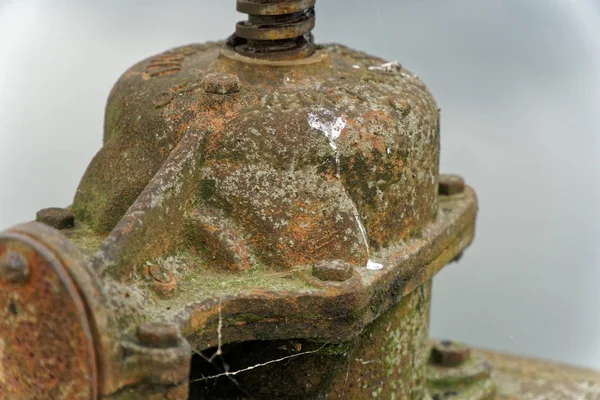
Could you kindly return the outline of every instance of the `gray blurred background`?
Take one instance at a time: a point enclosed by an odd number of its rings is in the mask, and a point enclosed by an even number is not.
[[[450,265],[435,279],[431,331],[433,336],[460,340],[479,346],[600,369],[600,1],[586,0],[318,0],[317,41],[338,42],[399,62],[420,76],[434,94],[442,111],[442,171],[461,173],[478,192],[480,208],[476,241],[459,264]],[[0,0],[0,229],[33,219],[36,211],[44,207],[69,205],[82,173],[101,144],[104,104],[112,85],[126,68],[143,58],[177,45],[226,38],[242,15],[235,13],[235,0],[103,0]]]

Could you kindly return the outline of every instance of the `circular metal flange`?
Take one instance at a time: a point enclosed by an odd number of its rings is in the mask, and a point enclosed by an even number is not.
[[[315,51],[314,39],[311,33],[315,26],[315,12],[314,8],[315,0],[290,1],[280,0],[238,0],[238,11],[248,13],[248,20],[237,23],[235,33],[228,43],[235,51],[247,57],[277,60],[286,60],[310,57]]]
[[[298,38],[295,40],[269,41],[265,44],[258,41],[237,41],[235,40],[230,43],[230,47],[237,53],[250,58],[271,60],[276,61],[282,61],[302,59],[307,58],[314,54],[315,50],[315,45],[310,34]]]
[[[317,0],[294,0],[265,3],[259,0],[237,0],[237,11],[243,13],[254,15],[279,15],[296,13],[314,6]]]
[[[309,56],[289,59],[284,57],[279,59],[265,58],[255,58],[240,53],[238,48],[228,46],[221,49],[220,55],[229,59],[251,65],[259,65],[271,67],[282,67],[301,66],[315,64],[329,60],[329,54],[323,50],[317,50]]]
[[[239,22],[236,26],[236,36],[249,40],[265,40],[269,41],[278,40],[293,39],[307,34],[313,30],[315,26],[315,15],[311,10],[307,10],[302,16],[293,22],[283,23],[274,23],[270,24],[255,22],[252,20]]]
[[[26,281],[18,282],[0,276],[0,399],[98,399],[98,376],[96,354],[91,327],[87,316],[85,303],[69,273],[57,255],[48,247],[23,233],[11,231],[0,234],[0,260],[7,258],[14,260],[17,254],[19,260],[27,265],[28,275]]]

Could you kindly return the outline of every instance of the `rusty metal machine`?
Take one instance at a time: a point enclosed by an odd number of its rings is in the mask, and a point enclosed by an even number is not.
[[[477,203],[474,191],[457,176],[439,174],[439,111],[424,83],[397,62],[389,62],[340,45],[315,45],[311,32],[315,23],[314,0],[237,0],[237,10],[250,16],[226,42],[195,44],[170,50],[141,62],[127,70],[112,89],[106,110],[104,143],[85,173],[69,209],[42,209],[34,222],[7,229],[0,236],[0,399],[373,399],[464,399],[519,398],[518,393],[547,394],[553,384],[578,390],[574,382],[597,382],[583,371],[572,371],[569,379],[555,376],[539,386],[518,383],[533,363],[487,354],[500,375],[493,378],[491,365],[483,353],[449,341],[432,342],[427,338],[432,278],[444,265],[459,257],[473,239]],[[535,370],[553,374],[547,364]]]

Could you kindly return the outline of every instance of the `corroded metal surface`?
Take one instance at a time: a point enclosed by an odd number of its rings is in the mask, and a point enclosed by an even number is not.
[[[551,362],[488,351],[478,350],[474,352],[485,357],[492,366],[492,377],[498,388],[497,400],[600,400],[600,372],[592,371]]]
[[[434,342],[431,349],[430,361],[432,365],[444,367],[457,367],[470,359],[471,355],[471,349],[462,343],[446,340],[442,341]]]
[[[294,61],[253,62],[231,55],[218,44],[185,46],[146,60],[129,69],[113,89],[107,108],[104,147],[95,157],[80,184],[73,207],[78,225],[64,233],[84,250],[96,274],[102,276],[109,301],[105,302],[106,312],[120,332],[118,351],[111,355],[113,374],[107,374],[104,395],[117,396],[148,391],[155,375],[151,366],[153,356],[159,372],[168,365],[159,360],[185,348],[148,350],[131,335],[143,320],[176,322],[186,340],[198,351],[239,342],[293,340],[342,343],[354,340],[399,302],[406,303],[416,289],[428,284],[437,271],[459,254],[472,240],[477,203],[471,188],[438,198],[439,116],[434,101],[418,78],[401,68],[387,68],[382,60],[338,46],[327,46],[311,57]],[[408,373],[405,368],[392,373],[402,375],[402,388],[422,387],[422,367]],[[373,378],[373,390],[392,394],[396,388],[379,385],[372,365],[362,371]],[[345,266],[341,274],[328,274],[328,264]],[[412,343],[411,354],[426,348]],[[370,355],[379,348],[364,344]],[[149,368],[135,360],[146,360]]]
[[[216,368],[215,359],[224,361],[209,381],[221,382],[215,393],[227,393],[225,382],[252,386],[255,398],[373,398],[420,398],[427,395],[425,388],[427,352],[426,338],[431,278],[465,249],[473,239],[477,202],[473,189],[439,176],[439,110],[425,86],[397,62],[392,63],[337,45],[324,46],[315,53],[310,32],[314,24],[313,1],[242,1],[237,6],[252,12],[232,42],[184,46],[144,60],[126,71],[111,92],[106,112],[104,144],[84,174],[71,209],[60,211],[64,217],[72,211],[75,219],[65,226],[48,217],[44,219],[62,232],[37,224],[21,225],[6,235],[21,234],[56,255],[64,271],[75,297],[60,296],[64,303],[81,305],[68,323],[87,333],[90,354],[95,356],[93,380],[82,373],[78,378],[92,382],[91,395],[106,399],[158,398],[183,399],[187,391],[192,348],[202,359],[200,368]],[[24,263],[25,252],[14,252],[0,260],[0,274],[12,285],[27,285],[41,262]],[[287,379],[285,385],[268,385],[274,375]],[[45,319],[60,322],[60,314]]]
[[[432,342],[428,365],[426,369],[426,376],[429,393],[433,400],[453,399],[458,400],[491,400],[495,398],[496,392],[496,386],[491,377],[491,367],[488,361],[479,354],[472,354],[469,348],[462,344],[446,341],[436,342]]]
[[[357,336],[346,342],[332,343],[323,343],[300,340],[265,342],[246,342],[246,344],[225,346],[221,355],[212,362],[207,361],[208,357],[196,360],[191,387],[191,400],[242,399],[389,399],[422,399],[426,391],[424,369],[428,355],[426,343],[430,301],[430,282],[418,288],[389,310]],[[235,383],[224,375],[221,365],[227,365],[235,378]],[[214,353],[215,349],[211,349],[206,354]]]
[[[43,399],[96,399],[98,388],[97,358],[93,337],[84,302],[75,283],[70,276],[61,258],[54,253],[54,249],[45,246],[24,233],[11,231],[0,235],[0,258],[9,255],[17,255],[28,268],[27,280],[16,283],[0,279],[0,383],[0,398],[5,400],[30,398]]]
[[[488,400],[498,392],[501,399],[599,399],[600,379],[594,374],[538,362],[487,353],[495,371],[481,353],[452,342],[426,343],[432,278],[445,265],[458,258],[473,239],[477,204],[475,193],[458,175],[439,175],[439,110],[427,87],[397,62],[389,62],[337,45],[315,47],[312,35],[315,0],[237,0],[238,10],[250,14],[227,42],[179,47],[142,61],[125,72],[111,92],[107,106],[103,146],[85,172],[71,209],[46,209],[37,214],[38,223],[22,224],[0,235],[0,399],[186,399],[190,388],[193,399],[425,399]]]
[[[356,265],[366,265],[370,250],[374,253],[414,234],[435,218],[437,211],[437,169],[439,153],[438,109],[423,85],[405,70],[394,74],[367,71],[369,66],[382,64],[381,60],[335,46],[328,49],[328,59],[316,64],[288,67],[249,67],[242,63],[219,56],[219,46],[189,46],[170,52],[182,56],[180,72],[146,80],[144,71],[155,62],[151,58],[128,71],[114,88],[107,108],[106,141],[83,178],[72,209],[78,218],[99,234],[113,230],[94,262],[101,269],[119,264],[120,273],[130,274],[132,265],[169,253],[186,251],[202,259],[211,268],[230,270],[261,264],[269,270],[289,269],[324,259],[340,259]],[[242,88],[237,95],[205,94],[197,77],[218,70],[239,76]],[[153,99],[172,93],[169,103],[156,108]],[[153,240],[135,241],[140,229]],[[222,256],[213,261],[213,253]]]
[[[47,208],[41,210],[36,213],[36,221],[40,222],[59,230],[70,228],[74,227],[74,216],[71,211],[66,209],[60,208]]]
[[[260,0],[238,0],[237,5],[238,11],[249,14],[248,20],[240,22],[236,25],[236,32],[228,41],[228,47],[240,54],[254,58],[274,60],[285,60],[300,59],[312,55],[315,50],[314,40],[311,32],[315,26],[315,14],[314,10],[315,0],[273,0],[268,2]]]
[[[255,15],[279,15],[296,13],[314,6],[316,2],[315,0],[294,0],[272,1],[268,2],[257,0],[237,0],[237,11],[248,14]]]
[[[431,294],[431,284],[427,283],[418,288],[365,329],[356,341],[355,345],[348,349],[345,364],[346,368],[341,368],[330,385],[327,398],[334,399],[384,399],[388,400],[403,399],[423,399],[426,393],[425,368],[428,357],[427,337]]]
[[[190,332],[190,341],[199,348],[216,346],[219,315],[231,322],[222,327],[222,336],[226,341],[269,340],[288,338],[318,338],[331,341],[344,341],[356,335],[368,324],[417,287],[428,281],[445,265],[470,243],[476,204],[472,196],[446,200],[437,222],[426,231],[429,235],[390,250],[383,259],[384,269],[377,271],[371,271],[364,267],[355,269],[355,276],[344,282],[324,282],[311,276],[311,268],[297,269],[290,273],[282,273],[239,276],[204,275],[184,288],[180,298],[189,298],[194,294],[195,301],[178,310],[174,301],[168,313],[160,313],[186,322],[183,326],[184,332]]]

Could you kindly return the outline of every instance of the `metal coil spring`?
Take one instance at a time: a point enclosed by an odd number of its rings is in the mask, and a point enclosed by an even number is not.
[[[229,45],[234,48],[236,52],[251,57],[278,60],[295,59],[309,56],[315,52],[314,40],[311,32],[315,25],[315,16],[314,7],[316,0],[237,0],[237,11],[249,14],[248,20],[240,22],[236,25],[236,32],[229,41]]]

